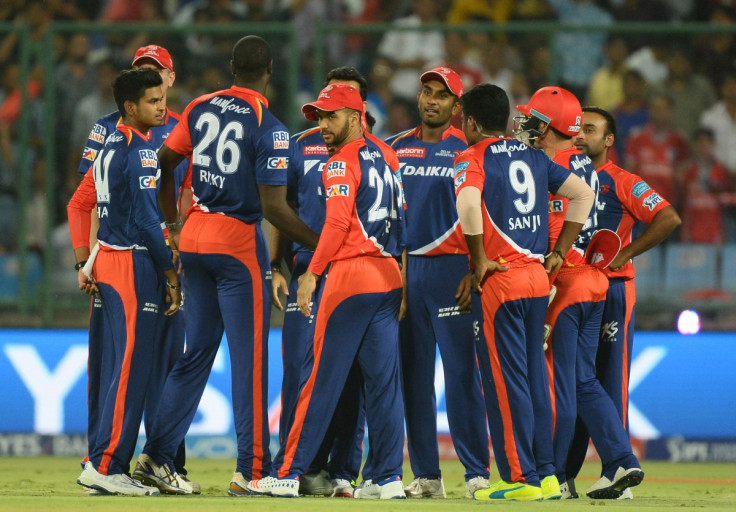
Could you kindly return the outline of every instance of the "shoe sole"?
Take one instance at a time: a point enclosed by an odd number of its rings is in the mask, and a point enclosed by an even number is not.
[[[606,488],[600,489],[586,493],[587,496],[592,499],[618,499],[626,488],[637,486],[643,481],[644,475],[643,471],[639,470],[630,473],[626,475]]]

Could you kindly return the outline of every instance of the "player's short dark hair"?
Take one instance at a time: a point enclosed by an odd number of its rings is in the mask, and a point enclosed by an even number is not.
[[[246,82],[253,82],[258,80],[265,74],[272,59],[269,45],[263,38],[253,35],[242,37],[234,46],[232,52],[232,61],[235,74],[242,78]]]
[[[372,130],[375,125],[377,120],[375,118],[370,112],[366,111],[365,113],[366,123],[369,130]]]
[[[356,81],[359,85],[359,92],[363,101],[366,101],[368,87],[366,78],[355,68],[351,66],[343,66],[332,69],[328,72],[325,79],[324,86],[328,85],[331,80],[348,81]]]
[[[582,108],[583,113],[588,112],[595,113],[601,115],[605,119],[606,123],[606,131],[605,135],[613,134],[615,138],[617,130],[616,122],[613,116],[607,111],[599,107],[593,106],[587,106]]]
[[[113,94],[119,113],[124,117],[126,114],[124,105],[127,100],[136,103],[145,95],[147,89],[162,85],[163,81],[158,71],[151,69],[138,69],[134,70],[124,70],[118,75],[113,84]]]
[[[463,110],[463,116],[466,117],[472,116],[476,122],[485,130],[494,131],[501,131],[505,132],[507,125],[510,112],[509,100],[505,91],[496,85],[485,83],[475,86],[461,96],[460,100]]]

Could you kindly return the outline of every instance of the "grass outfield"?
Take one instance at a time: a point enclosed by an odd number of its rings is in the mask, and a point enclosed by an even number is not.
[[[585,509],[595,506],[605,506],[606,510],[617,509],[648,511],[679,509],[736,510],[736,464],[644,462],[643,467],[646,474],[644,482],[633,490],[635,497],[634,501],[592,500],[587,498],[565,501],[520,503],[498,503],[478,502],[464,499],[463,468],[458,462],[443,462],[442,466],[448,500],[415,500],[382,502],[324,498],[281,499],[264,497],[238,498],[227,496],[226,491],[235,461],[224,459],[194,460],[189,464],[191,478],[201,482],[203,495],[197,496],[124,497],[118,496],[96,497],[87,496],[75,482],[81,470],[77,458],[45,457],[31,458],[9,457],[0,459],[0,511],[54,510],[145,511],[150,510],[178,512],[220,510],[327,512],[349,510],[414,511],[431,512],[464,510],[468,507],[511,507],[551,511]],[[578,488],[584,490],[597,479],[598,463],[587,463],[578,482]],[[411,472],[407,465],[405,469],[405,483],[410,482]]]

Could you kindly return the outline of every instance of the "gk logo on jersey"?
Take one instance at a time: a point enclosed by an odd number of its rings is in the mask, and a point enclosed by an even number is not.
[[[338,196],[342,196],[346,197],[349,196],[349,185],[343,184],[338,185],[334,185],[327,188],[327,197],[328,199],[332,197]]]

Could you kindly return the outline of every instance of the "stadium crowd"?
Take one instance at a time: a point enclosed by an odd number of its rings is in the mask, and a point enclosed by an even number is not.
[[[180,24],[286,21],[299,33],[299,105],[314,92],[311,55],[316,21],[352,24],[393,23],[398,29],[382,35],[330,34],[323,69],[352,64],[369,78],[369,106],[377,120],[375,132],[381,138],[401,131],[417,123],[410,84],[422,71],[444,63],[459,71],[466,88],[485,81],[497,84],[509,94],[512,105],[523,102],[538,87],[548,84],[550,65],[558,72],[559,84],[575,93],[584,105],[595,105],[612,111],[621,132],[612,158],[650,179],[683,214],[684,223],[673,240],[711,244],[736,243],[736,201],[733,194],[736,165],[736,37],[733,33],[704,34],[693,37],[646,34],[615,34],[616,22],[645,21],[665,25],[680,22],[707,22],[715,26],[734,25],[736,12],[731,1],[606,0],[490,0],[484,1],[450,0],[401,1],[363,0],[161,0],[154,2],[133,1],[9,0],[0,5],[0,20],[29,23],[33,48],[31,77],[26,86],[30,102],[32,195],[26,203],[28,219],[36,228],[26,232],[30,249],[41,252],[45,249],[46,179],[53,179],[58,195],[50,218],[55,225],[63,222],[63,206],[76,185],[76,168],[87,132],[100,113],[115,110],[110,86],[117,70],[126,68],[135,49],[151,40],[169,49],[178,65],[178,86],[170,95],[169,104],[176,112],[201,93],[222,87],[228,80],[227,58],[231,36],[92,33],[57,34],[55,42],[56,124],[56,159],[46,163],[43,149],[44,83],[38,51],[49,21],[146,22]],[[14,252],[17,246],[20,90],[18,35],[12,31],[0,39],[0,61],[3,71],[0,95],[0,205],[6,229],[0,237],[0,252]],[[612,25],[613,33],[561,32],[553,42],[546,34],[498,34],[435,31],[417,32],[401,31],[401,27],[433,23],[489,23],[555,21],[572,24]],[[270,88],[275,114],[283,120],[284,73],[277,73]],[[274,43],[275,60],[286,49]]]

